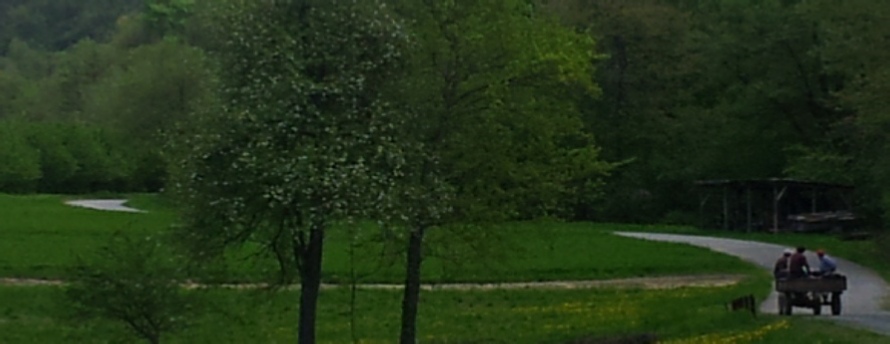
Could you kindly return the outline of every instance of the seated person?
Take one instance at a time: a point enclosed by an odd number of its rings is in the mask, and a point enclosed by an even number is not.
[[[825,276],[829,276],[835,274],[837,269],[837,265],[834,259],[827,255],[824,250],[820,249],[816,251],[818,259],[820,260],[820,269],[817,275]]]
[[[789,276],[790,258],[794,251],[790,249],[785,249],[782,256],[776,261],[774,268],[774,278],[779,279],[786,278]]]
[[[804,255],[805,247],[801,246],[796,248],[796,252],[789,258],[789,274],[790,278],[802,278],[807,277],[810,273],[810,268],[807,260]]]

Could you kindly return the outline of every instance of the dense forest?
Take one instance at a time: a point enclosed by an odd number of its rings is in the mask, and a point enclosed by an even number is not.
[[[361,118],[361,107],[379,107],[380,113],[411,113],[399,128],[366,126],[364,134],[378,138],[372,146],[360,140],[344,149],[332,135],[326,145],[340,150],[383,147],[409,135],[420,148],[401,165],[436,165],[436,179],[419,172],[418,180],[432,180],[455,196],[454,209],[460,216],[502,220],[550,217],[577,220],[663,223],[692,223],[698,206],[693,181],[703,179],[793,178],[855,185],[857,211],[879,226],[890,205],[890,144],[883,130],[890,125],[886,96],[890,90],[890,2],[875,0],[849,0],[842,5],[828,0],[523,0],[430,2],[391,0],[386,8],[400,23],[404,40],[380,34],[389,27],[374,21],[351,20],[339,24],[374,33],[339,46],[308,40],[290,45],[261,23],[234,17],[205,0],[1,0],[0,9],[0,191],[62,193],[152,191],[167,190],[205,141],[192,137],[217,124],[214,117],[242,104],[253,104],[256,120],[241,123],[228,144],[263,146],[262,134],[272,141],[290,137],[262,126],[285,114],[281,107],[314,105],[320,117],[290,121],[298,143],[313,137],[309,129],[319,121],[334,131],[353,124],[325,122],[326,108],[310,94],[298,100],[307,89],[352,87],[350,82],[328,83],[329,75],[360,75],[379,87],[371,91],[357,88],[340,94]],[[288,87],[275,76],[289,72],[264,61],[276,61],[281,48],[331,74],[310,77],[308,85]],[[297,17],[279,19],[293,30],[337,30],[317,23],[300,24]],[[366,176],[355,167],[371,164],[370,159],[341,165]],[[327,61],[301,48],[325,51]],[[189,168],[222,171],[222,164]],[[295,146],[264,147],[271,152]],[[274,166],[256,165],[251,168],[270,170]],[[296,158],[279,163],[300,164]]]

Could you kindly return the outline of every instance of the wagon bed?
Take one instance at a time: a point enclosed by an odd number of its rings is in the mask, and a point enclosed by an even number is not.
[[[824,304],[830,306],[832,315],[839,315],[841,312],[841,295],[847,288],[847,280],[845,276],[841,275],[830,275],[828,276],[791,279],[780,279],[775,281],[775,289],[780,293],[778,302],[779,312],[780,315],[791,315],[793,307],[800,307],[811,308],[815,315],[821,314],[821,309]]]
[[[847,280],[845,276],[841,275],[832,275],[834,276],[817,277],[813,278],[781,279],[776,281],[776,291],[781,292],[840,292],[847,289]]]

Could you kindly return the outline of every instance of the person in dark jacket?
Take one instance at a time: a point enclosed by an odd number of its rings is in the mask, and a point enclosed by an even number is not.
[[[777,279],[786,278],[789,276],[790,264],[790,258],[794,251],[791,249],[785,249],[782,256],[776,261],[774,268],[774,277]]]
[[[802,246],[796,247],[796,251],[789,259],[789,274],[790,278],[800,278],[807,277],[810,272],[810,268],[804,253],[806,249]]]

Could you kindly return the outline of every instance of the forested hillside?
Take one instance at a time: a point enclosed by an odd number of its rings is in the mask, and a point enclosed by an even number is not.
[[[707,0],[520,0],[433,6],[424,1],[390,0],[389,10],[406,23],[407,45],[398,59],[366,55],[383,51],[342,49],[343,61],[385,61],[399,64],[381,69],[374,101],[410,112],[410,129],[386,135],[408,135],[427,152],[405,162],[436,161],[443,182],[454,191],[458,213],[507,220],[549,216],[577,220],[636,222],[690,222],[699,207],[692,182],[701,179],[785,177],[856,185],[857,210],[877,225],[890,204],[890,142],[885,132],[890,125],[887,95],[890,90],[890,3],[879,0],[808,0],[711,1]],[[242,61],[281,58],[262,49],[297,49],[273,35],[245,38],[240,47],[224,43],[219,11],[212,0],[1,0],[0,13],[0,192],[77,193],[103,191],[156,191],[164,189],[170,173],[181,167],[182,145],[197,126],[209,126],[216,113],[234,108],[233,99],[270,108],[250,116],[270,116],[301,87],[283,88],[270,73],[285,73]],[[329,88],[324,75],[314,75],[311,81]],[[290,122],[294,127],[308,128],[316,122]],[[238,65],[261,74],[235,73]],[[250,126],[237,133],[248,143]]]

